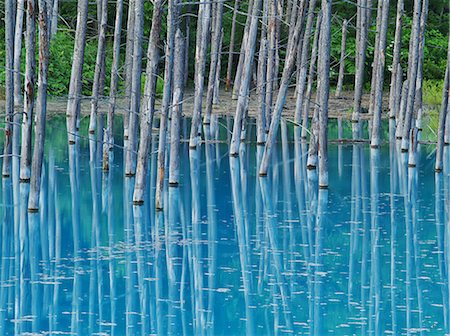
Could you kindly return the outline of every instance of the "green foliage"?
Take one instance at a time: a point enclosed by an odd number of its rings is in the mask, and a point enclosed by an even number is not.
[[[442,98],[443,89],[444,81],[442,80],[424,80],[423,83],[423,102],[428,105],[435,107],[439,106],[441,104]]]

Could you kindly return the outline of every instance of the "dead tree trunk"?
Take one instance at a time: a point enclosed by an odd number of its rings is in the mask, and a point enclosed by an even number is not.
[[[296,104],[294,120],[296,124],[300,124],[302,115],[302,110],[304,103],[304,93],[306,84],[307,76],[309,53],[310,43],[310,39],[311,39],[314,20],[314,12],[316,5],[316,0],[311,0],[309,3],[305,31],[303,37],[299,62],[300,67],[296,70],[299,72],[297,80],[296,91]]]
[[[143,14],[144,0],[136,0],[134,10],[134,21],[135,25],[134,29],[133,62],[131,97],[129,121],[128,130],[129,130],[128,139],[126,144],[125,173],[126,176],[134,176],[136,171],[136,153],[138,137],[138,116],[140,111],[141,89],[142,55],[143,20],[144,22]]]
[[[20,182],[29,182],[31,173],[31,158],[32,136],[32,128],[35,92],[35,81],[36,63],[35,56],[36,30],[35,26],[36,14],[36,5],[34,0],[27,0],[27,7],[26,24],[27,26],[25,42],[26,46],[26,59],[25,82],[25,98],[24,113],[22,123],[21,153],[20,172]]]
[[[393,59],[391,73],[390,95],[389,98],[389,117],[393,119],[393,118],[397,118],[401,92],[401,86],[397,85],[402,83],[402,76],[400,64],[401,48],[402,26],[403,22],[404,6],[403,0],[398,0],[397,5],[396,29],[395,31],[394,44]]]
[[[383,89],[384,78],[386,46],[389,14],[389,0],[379,0],[382,1],[381,20],[381,25],[379,29],[379,34],[378,43],[376,51],[377,55],[375,58],[377,62],[375,65],[376,67],[376,75],[373,106],[373,122],[371,140],[371,148],[379,148],[381,144],[381,117],[382,111]]]
[[[293,34],[290,38],[293,40],[289,43],[290,49],[286,54],[287,56],[284,67],[280,85],[274,109],[273,115],[271,119],[270,127],[263,155],[259,169],[259,176],[266,176],[271,155],[276,138],[283,108],[285,103],[288,88],[295,65],[296,56],[296,52],[298,45],[303,24],[302,18],[305,4],[305,0],[302,0],[300,4],[299,13],[299,19],[296,20],[295,27]]]
[[[32,169],[28,207],[28,212],[37,212],[39,208],[39,202],[42,167],[44,155],[45,129],[46,123],[47,97],[47,78],[49,59],[49,39],[47,7],[46,0],[38,0],[39,14],[38,13],[39,33],[39,63],[38,86],[37,101],[34,150],[32,164]]]
[[[220,47],[222,31],[223,2],[218,2],[215,6],[215,10],[213,14],[215,18],[214,23],[211,40],[211,59],[210,64],[208,84],[206,100],[206,105],[205,114],[203,122],[205,124],[210,124],[213,103],[214,93],[217,84],[216,80],[216,76],[219,71],[220,73],[219,60],[220,54],[221,52]]]
[[[76,143],[78,136],[77,124],[80,112],[80,106],[82,83],[82,77],[84,58],[86,31],[88,8],[88,0],[80,0],[78,3],[78,12],[73,55],[71,75],[68,95],[67,108],[67,128],[69,145]]]
[[[104,81],[105,67],[106,40],[107,20],[107,12],[108,0],[99,0],[100,7],[100,14],[98,17],[99,21],[98,43],[96,61],[93,86],[92,90],[91,105],[90,121],[89,126],[89,133],[94,134],[96,130],[97,126],[97,121],[98,107],[99,97],[103,97],[103,89],[101,86],[101,82]],[[98,136],[97,140],[102,140],[102,138]],[[98,131],[101,133],[102,129]]]
[[[162,0],[156,0],[154,4],[152,20],[152,24],[149,41],[147,56],[146,80],[144,92],[144,98],[142,103],[143,111],[140,122],[141,129],[136,173],[135,188],[133,196],[133,204],[143,204],[146,181],[148,161],[148,156],[152,134],[151,135],[155,104],[156,88],[158,64],[159,60],[159,49],[158,45],[160,40],[162,13]],[[132,134],[130,131],[130,139]]]
[[[159,133],[158,154],[157,167],[158,165],[157,173],[155,197],[155,206],[157,210],[163,210],[163,200],[162,196],[163,190],[166,164],[165,160],[166,152],[167,126],[167,122],[169,113],[169,109],[172,102],[173,90],[172,91],[173,81],[174,47],[175,41],[175,33],[178,22],[178,16],[177,12],[178,8],[178,0],[169,0],[168,5],[167,28],[167,39],[165,59],[164,89],[161,110],[161,115]]]
[[[53,0],[53,2],[51,10],[51,21],[49,25],[49,29],[50,39],[56,35],[58,28],[58,14],[59,0]]]
[[[124,131],[124,139],[127,140],[129,135],[129,121],[131,109],[131,96],[133,65],[134,40],[135,18],[135,4],[136,0],[129,0],[128,4],[127,31],[126,39],[125,58],[125,62],[124,66],[125,70],[125,99],[127,103],[125,104],[124,121],[123,119]]]
[[[14,49],[14,89],[14,118],[13,116],[14,123],[12,127],[12,155],[15,157],[19,157],[20,153],[20,125],[23,109],[22,105],[23,101],[21,70],[22,43],[23,27],[23,21],[25,0],[18,0],[17,3],[16,19],[15,24]]]
[[[182,104],[184,88],[184,76],[183,72],[184,68],[184,38],[179,28],[176,33],[175,44],[174,67],[174,76],[173,83],[174,81],[173,106],[172,115],[170,125],[170,151],[169,174],[169,187],[176,187],[179,183],[179,169],[180,159],[179,155],[180,149],[180,120],[182,113]]]
[[[269,5],[268,12],[269,10],[268,29],[267,33],[268,37],[268,53],[266,82],[266,117],[268,121],[267,127],[269,125],[272,117],[273,99],[273,94],[274,82],[276,81],[275,74],[275,67],[276,61],[275,57],[276,49],[276,24],[277,0],[269,0]]]
[[[231,87],[231,80],[233,63],[234,55],[235,33],[236,29],[236,19],[237,13],[239,8],[240,0],[235,0],[233,12],[232,23],[230,35],[230,41],[228,57],[227,71],[226,78],[226,90],[229,91]]]
[[[402,139],[401,148],[402,152],[407,152],[409,147],[409,138],[414,112],[414,103],[416,91],[416,79],[418,71],[419,56],[420,32],[421,5],[421,0],[414,0],[414,11],[411,36],[412,42],[411,48],[409,53],[410,57],[410,61],[408,69],[408,84],[409,82],[408,94],[406,104],[406,110],[402,133]],[[424,5],[428,5],[427,0],[424,0]]]
[[[444,135],[446,120],[449,110],[448,105],[450,93],[449,86],[450,88],[450,73],[449,75],[450,67],[450,46],[448,49],[448,59],[446,71],[445,76],[441,107],[440,109],[437,139],[436,155],[435,170],[437,172],[442,172],[443,168],[443,163],[444,139]]]
[[[309,66],[307,84],[305,95],[304,104],[302,108],[302,127],[301,136],[303,139],[307,139],[310,105],[311,98],[312,94],[313,86],[315,80],[316,70],[316,66],[318,50],[319,35],[322,15],[320,11],[317,16],[316,22],[316,26],[313,39],[311,55],[311,58]]]
[[[196,148],[200,139],[200,133],[203,92],[204,86],[204,78],[206,63],[206,56],[211,17],[211,3],[203,3],[199,5],[198,25],[197,32],[197,41],[196,49],[195,72],[195,89],[194,104],[192,118],[189,147],[192,148]]]
[[[337,85],[335,95],[338,99],[341,95],[345,71],[346,48],[346,42],[347,34],[348,22],[346,19],[343,21],[342,32],[341,47],[341,51],[339,67],[339,71]]]
[[[5,137],[3,153],[3,160],[2,173],[3,177],[9,177],[11,174],[11,161],[13,133],[14,105],[14,78],[13,80],[14,51],[14,0],[5,0],[5,113]]]
[[[358,3],[359,11],[358,11],[360,26],[358,27],[357,56],[357,61],[355,73],[355,81],[354,106],[352,116],[352,131],[354,139],[360,138],[360,114],[364,83],[364,71],[366,56],[369,24],[370,25],[371,8],[372,0],[359,0]]]
[[[252,9],[248,36],[247,47],[245,50],[244,62],[242,75],[242,79],[240,87],[233,128],[232,138],[230,148],[230,156],[239,156],[239,149],[242,127],[244,116],[248,107],[249,92],[255,49],[258,26],[258,16],[260,12],[261,0],[255,0]]]
[[[319,59],[318,68],[318,88],[317,92],[319,107],[319,135],[318,139],[319,143],[319,148],[318,152],[319,160],[319,188],[324,189],[328,188],[328,152],[327,148],[328,142],[327,130],[328,126],[328,110],[329,88],[330,55],[331,35],[331,23],[332,15],[331,10],[332,4],[331,0],[322,0],[322,16],[323,14],[321,28],[319,54],[321,55]]]
[[[105,171],[109,171],[110,153],[113,149],[114,141],[113,133],[114,123],[114,118],[116,106],[116,101],[118,93],[119,66],[120,58],[121,30],[122,26],[123,6],[123,0],[117,0],[116,5],[116,13],[114,33],[113,56],[111,74],[110,90],[109,105],[107,119],[107,124],[104,135],[103,154],[103,168]]]

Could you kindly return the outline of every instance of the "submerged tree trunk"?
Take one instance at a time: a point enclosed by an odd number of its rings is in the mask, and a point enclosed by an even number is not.
[[[68,95],[67,108],[67,124],[68,140],[69,144],[75,144],[78,138],[78,132],[77,127],[80,110],[80,106],[82,83],[82,77],[84,58],[86,35],[86,31],[88,8],[88,0],[78,0],[78,12],[73,55],[71,75]]]
[[[156,91],[157,74],[159,58],[159,49],[158,45],[160,41],[162,14],[162,0],[156,0],[154,4],[151,29],[147,55],[146,82],[145,81],[144,98],[142,104],[143,110],[140,123],[141,130],[137,163],[135,186],[133,197],[133,204],[143,204],[146,181],[148,161],[148,156],[152,134],[151,135],[153,121]]]
[[[338,99],[341,95],[345,71],[346,46],[347,33],[348,21],[345,19],[343,22],[342,30],[341,51],[339,66],[339,71],[337,85],[335,95]]]
[[[232,23],[230,35],[230,40],[228,58],[227,70],[226,79],[226,90],[229,91],[231,87],[231,80],[233,63],[234,55],[235,33],[236,29],[236,19],[237,13],[239,8],[240,0],[235,0],[233,12]]]
[[[230,148],[230,156],[238,156],[243,120],[245,114],[248,107],[249,91],[254,55],[255,51],[258,26],[258,16],[260,12],[261,0],[255,0],[253,4],[251,15],[247,45],[245,52],[242,79],[240,87],[233,128],[233,131]]]
[[[164,89],[161,110],[161,115],[159,133],[158,154],[157,167],[158,165],[157,173],[155,197],[155,206],[157,210],[163,210],[163,199],[162,195],[163,191],[166,165],[165,158],[166,154],[167,122],[169,115],[170,106],[172,102],[173,92],[172,88],[173,84],[174,47],[175,39],[175,32],[177,27],[178,17],[178,0],[169,0],[168,5],[167,28],[167,39],[165,59]]]
[[[317,90],[319,109],[319,135],[318,139],[319,143],[318,153],[319,159],[319,188],[324,189],[328,188],[328,138],[327,134],[328,122],[328,110],[329,88],[330,56],[331,34],[331,23],[332,15],[331,10],[332,4],[331,0],[322,0],[322,16],[323,14],[321,28],[319,54],[321,55],[319,59],[318,68],[318,90]]]
[[[129,121],[131,110],[131,98],[132,80],[133,66],[134,40],[135,18],[135,4],[136,0],[129,0],[128,5],[127,30],[126,39],[125,58],[125,62],[124,66],[125,70],[125,98],[126,102],[125,107],[124,118],[123,122],[124,128],[124,139],[127,140],[129,135]]]
[[[280,85],[274,109],[273,115],[271,119],[270,127],[263,155],[259,169],[259,176],[266,176],[271,155],[276,138],[283,108],[284,108],[288,88],[295,65],[296,56],[296,52],[298,45],[303,24],[303,16],[305,1],[301,0],[300,7],[298,12],[299,19],[296,20],[295,27],[293,34],[290,38],[293,40],[289,43],[290,49],[286,54],[287,56],[284,67]],[[291,24],[295,24],[292,21]]]
[[[27,9],[26,24],[27,26],[25,42],[26,46],[25,95],[24,113],[22,123],[21,151],[20,174],[20,182],[29,182],[31,174],[31,158],[32,136],[32,128],[35,92],[35,78],[36,66],[35,53],[36,31],[35,25],[36,15],[36,5],[34,0],[27,0]]]
[[[36,114],[35,137],[34,149],[32,165],[32,169],[28,207],[29,212],[36,212],[39,208],[39,201],[41,182],[42,167],[44,155],[44,149],[46,121],[47,99],[47,78],[49,58],[49,37],[47,7],[46,0],[38,0],[39,10],[38,18],[39,28],[39,64],[38,87]]]
[[[89,133],[94,134],[96,130],[97,126],[97,122],[98,106],[99,98],[102,98],[103,94],[103,88],[101,84],[104,80],[105,68],[106,46],[107,15],[108,11],[107,8],[108,4],[108,0],[100,0],[99,3],[102,6],[99,6],[100,15],[98,16],[99,22],[98,42],[97,47],[97,52],[94,76],[94,80],[92,89],[91,106],[90,120],[89,127]],[[97,137],[97,140],[102,140],[102,137]],[[103,131],[99,129],[99,134]]]
[[[401,80],[402,76],[400,64],[401,48],[402,26],[403,22],[404,6],[403,0],[398,0],[397,5],[396,29],[395,31],[394,44],[393,59],[391,73],[390,95],[389,98],[389,114],[390,118],[397,118],[401,92],[401,88],[398,84]]]
[[[123,6],[123,0],[117,0],[116,5],[116,13],[114,34],[113,57],[111,71],[110,91],[109,104],[107,119],[107,124],[104,135],[103,152],[103,168],[105,171],[109,170],[110,158],[110,154],[113,148],[114,142],[113,132],[114,124],[114,118],[116,106],[116,101],[118,93],[119,66],[120,58],[121,30],[122,26]]]
[[[216,76],[219,71],[220,73],[219,59],[221,51],[220,48],[221,43],[222,27],[223,6],[223,2],[218,2],[215,6],[214,17],[215,15],[214,25],[211,38],[211,59],[210,64],[208,84],[206,100],[206,106],[204,120],[203,119],[204,124],[209,124],[210,122],[215,89],[217,84],[216,80]]]
[[[194,104],[192,116],[192,120],[189,147],[192,148],[196,148],[199,142],[200,134],[201,118],[204,83],[204,78],[206,63],[206,55],[208,43],[208,37],[210,28],[211,14],[211,3],[202,3],[199,7],[198,25],[197,34],[200,33],[197,37],[195,69],[195,89]]]
[[[389,0],[379,0],[382,1],[381,20],[381,24],[379,32],[378,44],[376,47],[376,52],[377,54],[375,68],[376,66],[376,76],[373,103],[373,123],[371,139],[371,148],[379,148],[381,144],[381,117],[382,111],[383,89],[384,78],[385,62],[386,45],[388,25],[389,5]]]
[[[23,101],[21,70],[22,43],[23,27],[23,17],[25,12],[24,8],[25,4],[25,0],[18,0],[17,3],[16,19],[15,24],[14,49],[14,118],[13,116],[14,123],[12,127],[13,130],[12,135],[12,155],[18,157],[20,154],[20,125],[23,109],[22,105]]]
[[[11,173],[11,160],[12,148],[13,126],[14,104],[13,69],[14,61],[13,63],[14,53],[14,0],[5,0],[5,76],[5,110],[6,114],[5,119],[5,137],[3,155],[2,175],[5,177],[9,177]]]
[[[136,152],[138,137],[138,116],[140,111],[141,89],[142,55],[142,42],[144,17],[143,19],[144,0],[136,0],[134,10],[134,20],[135,26],[134,30],[133,61],[133,65],[131,85],[131,97],[129,121],[128,130],[129,130],[128,139],[126,144],[125,173],[126,176],[134,176],[136,171]],[[145,131],[141,127],[141,132]]]
[[[169,174],[169,187],[177,187],[179,183],[180,145],[180,121],[182,113],[182,104],[184,88],[184,76],[183,72],[184,68],[184,38],[179,27],[176,33],[174,61],[174,76],[173,80],[174,86],[172,110],[170,125],[170,151]]]
[[[421,14],[421,0],[414,0],[414,12],[411,37],[412,42],[409,54],[410,58],[410,61],[408,69],[408,85],[409,83],[405,114],[402,132],[402,139],[401,148],[402,152],[407,152],[409,147],[409,138],[414,112],[414,103],[416,91],[416,79],[418,71],[419,55],[420,20]],[[424,4],[428,1],[424,0]]]

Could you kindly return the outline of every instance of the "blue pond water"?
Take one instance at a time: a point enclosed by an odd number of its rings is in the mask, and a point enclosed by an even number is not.
[[[422,145],[419,149],[417,169],[407,168],[407,158],[390,145],[373,152],[365,145],[330,145],[330,189],[318,191],[315,172],[306,170],[306,145],[292,140],[285,127],[268,177],[258,178],[255,167],[263,152],[253,144],[243,144],[239,158],[229,158],[227,141],[211,141],[191,152],[183,142],[181,154],[181,185],[177,188],[165,188],[163,212],[155,212],[153,196],[156,167],[155,146],[150,159],[149,193],[143,206],[132,206],[133,179],[123,177],[123,156],[119,147],[114,151],[114,162],[108,174],[103,172],[95,154],[95,143],[83,139],[78,147],[67,148],[63,120],[55,119],[50,122],[40,214],[28,214],[26,210],[27,186],[8,179],[2,181],[1,208],[2,222],[1,239],[0,334],[150,335],[244,335],[301,334],[328,335],[449,334],[449,190],[448,173],[434,175],[432,147]],[[225,128],[221,125],[218,139],[226,139]]]

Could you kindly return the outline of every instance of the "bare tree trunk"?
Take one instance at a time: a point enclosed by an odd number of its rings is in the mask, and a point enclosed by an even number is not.
[[[245,52],[242,79],[240,87],[233,128],[233,131],[230,148],[230,156],[239,156],[239,147],[241,138],[241,134],[244,116],[248,107],[249,91],[254,55],[255,51],[258,26],[258,18],[261,6],[261,0],[255,0],[253,4],[249,29],[247,45]]]
[[[175,41],[175,33],[178,23],[178,0],[169,0],[168,5],[167,28],[167,39],[165,61],[164,88],[163,98],[161,110],[161,115],[159,133],[158,154],[157,167],[158,165],[157,173],[155,197],[155,206],[157,210],[163,210],[163,199],[162,195],[163,191],[166,164],[165,160],[166,152],[167,126],[167,121],[169,113],[169,109],[172,102],[173,92],[172,88],[173,84],[174,47]]]
[[[39,208],[39,199],[41,183],[41,177],[44,152],[46,118],[47,102],[47,78],[49,58],[49,39],[47,7],[46,0],[38,0],[39,12],[38,16],[39,30],[39,64],[38,87],[36,112],[35,139],[34,150],[32,164],[32,169],[28,207],[28,212],[37,212]]]
[[[156,0],[154,4],[152,20],[152,24],[149,41],[147,56],[146,80],[143,103],[142,102],[143,112],[140,122],[140,126],[141,130],[136,173],[135,188],[133,196],[133,204],[143,204],[146,181],[148,161],[154,112],[156,91],[157,74],[159,58],[159,50],[158,45],[160,41],[162,14],[162,0]]]
[[[107,118],[107,126],[104,133],[103,154],[103,168],[105,171],[109,171],[110,153],[113,149],[114,141],[113,133],[114,125],[114,117],[116,106],[116,101],[118,93],[119,66],[120,58],[121,31],[122,27],[123,5],[123,0],[117,0],[116,5],[116,13],[114,34],[113,55],[111,74],[110,91],[109,106]]]
[[[201,117],[204,82],[204,78],[206,63],[206,56],[211,17],[211,3],[201,3],[199,8],[197,35],[197,42],[196,49],[195,72],[195,88],[194,105],[192,119],[189,147],[192,148],[196,148],[198,144],[200,136]]]
[[[237,13],[239,8],[240,0],[235,0],[233,12],[232,23],[230,35],[230,41],[228,57],[227,71],[226,80],[226,90],[229,91],[231,87],[231,80],[233,63],[234,55],[234,43],[235,39],[236,23],[236,19]]]
[[[299,18],[296,22],[294,32],[290,37],[292,40],[288,45],[290,46],[290,50],[286,53],[287,57],[285,63],[276,102],[271,120],[269,132],[259,170],[259,176],[266,176],[271,155],[276,138],[283,108],[284,108],[288,88],[295,65],[296,53],[302,29],[303,20]],[[305,0],[302,0],[300,4],[299,17],[303,16],[303,13],[305,4]]]
[[[49,29],[50,39],[56,35],[58,28],[58,14],[59,0],[53,0],[53,2],[51,10],[51,21],[49,25]]]
[[[353,138],[356,139],[361,137],[360,130],[360,114],[364,83],[364,71],[366,56],[368,33],[370,22],[372,0],[360,0],[358,1],[360,20],[359,18],[360,26],[356,28],[358,29],[357,54],[357,61],[355,73],[355,82],[354,105],[352,116],[352,128]]]
[[[25,85],[25,100],[24,113],[22,123],[22,138],[21,151],[20,174],[20,182],[29,182],[31,173],[31,158],[32,136],[32,128],[35,92],[35,75],[36,69],[35,50],[36,30],[35,26],[36,14],[36,5],[34,0],[27,0],[27,7],[26,24],[27,26],[25,44],[26,42],[26,62]]]
[[[332,5],[332,0],[322,0],[322,11],[323,15],[321,27],[320,41],[319,54],[322,56],[319,58],[318,69],[318,91],[317,91],[319,107],[319,148],[318,152],[319,158],[319,188],[324,189],[328,188],[328,148],[327,150],[328,140],[327,132],[328,124],[328,110],[329,88],[330,56],[331,34],[331,23],[332,15],[331,11]]]
[[[223,6],[223,2],[218,2],[215,6],[215,10],[213,14],[215,17],[211,40],[211,59],[210,64],[208,84],[206,100],[206,108],[203,123],[209,125],[211,117],[214,94],[215,89],[216,85],[216,79],[217,75],[220,71],[219,63],[219,59],[221,51],[220,48],[221,42],[222,28]]]
[[[400,99],[401,91],[401,86],[400,88],[400,92],[398,91],[399,87],[398,83],[401,82],[401,69],[400,65],[401,47],[402,28],[404,11],[404,4],[403,0],[398,0],[397,5],[396,29],[395,31],[394,44],[393,59],[391,73],[390,95],[389,100],[389,114],[390,118],[397,118]]]
[[[305,94],[305,98],[304,105],[302,108],[302,127],[301,136],[303,139],[307,139],[310,105],[311,98],[316,72],[316,66],[318,50],[319,35],[322,15],[320,11],[317,16],[316,22],[316,26],[313,39],[312,47],[310,64],[309,65],[307,85]]]
[[[129,131],[128,140],[126,144],[125,173],[126,176],[134,176],[136,172],[136,153],[138,137],[138,116],[140,111],[141,89],[142,55],[143,19],[144,0],[135,0],[134,15],[134,21],[135,25],[134,29],[133,62],[131,97],[128,131]],[[145,131],[141,126],[141,132]],[[146,95],[149,91],[145,91]],[[149,134],[145,134],[147,137]]]
[[[410,56],[410,61],[408,69],[408,84],[409,82],[408,94],[406,104],[406,109],[402,132],[402,139],[401,148],[402,152],[407,152],[409,147],[409,138],[414,112],[414,103],[416,91],[416,79],[418,71],[419,55],[419,48],[421,8],[421,0],[414,0],[414,11],[411,36],[412,42],[409,54]],[[424,0],[424,5],[428,6],[427,0]]]
[[[179,155],[180,149],[180,120],[182,113],[182,104],[184,88],[184,76],[183,72],[184,66],[184,38],[179,28],[177,29],[175,40],[174,71],[174,80],[173,107],[170,125],[170,151],[169,174],[169,187],[176,187],[179,183],[179,171],[180,159]]]
[[[77,124],[80,112],[80,106],[82,83],[82,77],[84,58],[86,31],[88,8],[88,0],[80,0],[78,3],[78,12],[73,55],[71,75],[68,95],[67,110],[67,128],[69,145],[76,143],[78,136]]]
[[[341,95],[345,71],[346,48],[346,42],[348,26],[348,22],[346,19],[343,21],[342,32],[341,49],[340,62],[338,78],[336,90],[335,95],[338,99]]]
[[[248,39],[251,17],[247,15],[246,23],[244,28],[243,37],[241,43],[240,51],[239,55],[239,59],[235,75],[235,79],[233,85],[232,95],[232,99],[234,100],[238,99],[238,95],[240,91],[242,72],[245,71],[243,68],[245,60],[245,51],[248,45]],[[248,8],[247,12],[252,14],[252,9],[254,5],[254,0],[249,0],[248,4]]]
[[[135,4],[136,0],[129,0],[128,5],[127,32],[126,37],[125,62],[124,66],[125,70],[125,97],[126,103],[123,123],[124,127],[124,139],[127,140],[129,135],[129,121],[131,109],[131,96],[132,82],[133,64],[134,42],[135,16]]]
[[[449,110],[448,105],[450,93],[449,86],[450,88],[450,75],[449,73],[450,69],[449,62],[448,62],[445,75],[443,92],[442,96],[442,100],[439,117],[436,152],[435,172],[442,172],[443,168],[443,163],[444,139],[444,135],[446,120]],[[448,61],[450,60],[450,46],[448,49]]]
[[[219,47],[218,50],[218,56],[217,69],[216,74],[214,91],[213,96],[213,105],[218,105],[220,101],[220,80],[221,72],[222,56],[222,52],[223,40],[224,32],[223,27],[221,30]]]
[[[14,49],[14,73],[13,77],[14,87],[14,118],[13,116],[14,123],[12,127],[13,130],[12,135],[12,153],[13,157],[19,157],[20,153],[20,125],[23,109],[22,105],[23,101],[21,69],[22,42],[23,28],[23,18],[25,10],[24,8],[25,4],[25,0],[18,0],[17,3],[16,19],[15,24]],[[15,160],[13,160],[14,165]]]
[[[310,0],[309,5],[305,30],[301,47],[301,51],[299,59],[299,64],[300,66],[297,70],[299,74],[298,75],[296,89],[296,104],[294,120],[296,124],[300,124],[302,115],[302,110],[304,102],[304,94],[306,83],[307,77],[308,63],[310,43],[310,39],[311,39],[315,13],[314,12],[316,5],[316,0]]]
[[[384,77],[386,45],[389,14],[389,0],[379,0],[382,1],[381,22],[379,33],[378,43],[376,51],[377,56],[375,58],[377,62],[375,65],[376,69],[376,75],[373,106],[373,123],[371,139],[371,148],[379,148],[381,144],[381,117],[382,111],[383,89]]]
[[[5,121],[5,137],[3,155],[4,155],[3,160],[2,175],[5,177],[9,177],[11,173],[11,161],[12,147],[13,127],[14,105],[14,88],[13,79],[14,37],[14,0],[5,0],[5,76],[5,95],[6,100],[5,108],[6,112]]]
[[[269,4],[268,13],[269,11],[268,28],[267,34],[268,36],[268,53],[266,82],[266,92],[265,96],[266,100],[266,117],[268,121],[267,125],[268,127],[272,118],[273,98],[273,94],[274,82],[276,81],[275,74],[275,67],[276,37],[276,18],[277,6],[276,4],[278,0],[268,0]]]
[[[396,129],[395,133],[396,139],[401,139],[402,137],[402,133],[404,118],[406,110],[406,103],[409,85],[409,84],[408,80],[405,80],[402,85],[400,101],[399,106],[399,111],[396,123]]]
[[[93,86],[92,90],[91,105],[90,121],[89,126],[89,133],[94,134],[96,130],[97,124],[96,125],[98,111],[98,107],[99,97],[103,97],[103,89],[101,86],[101,82],[105,80],[102,78],[105,72],[106,41],[107,19],[107,12],[108,0],[99,0],[100,8],[99,7],[100,15],[98,16],[99,22],[98,43],[95,69]],[[98,136],[97,140],[102,140],[102,138]],[[102,129],[98,131],[101,133]]]

